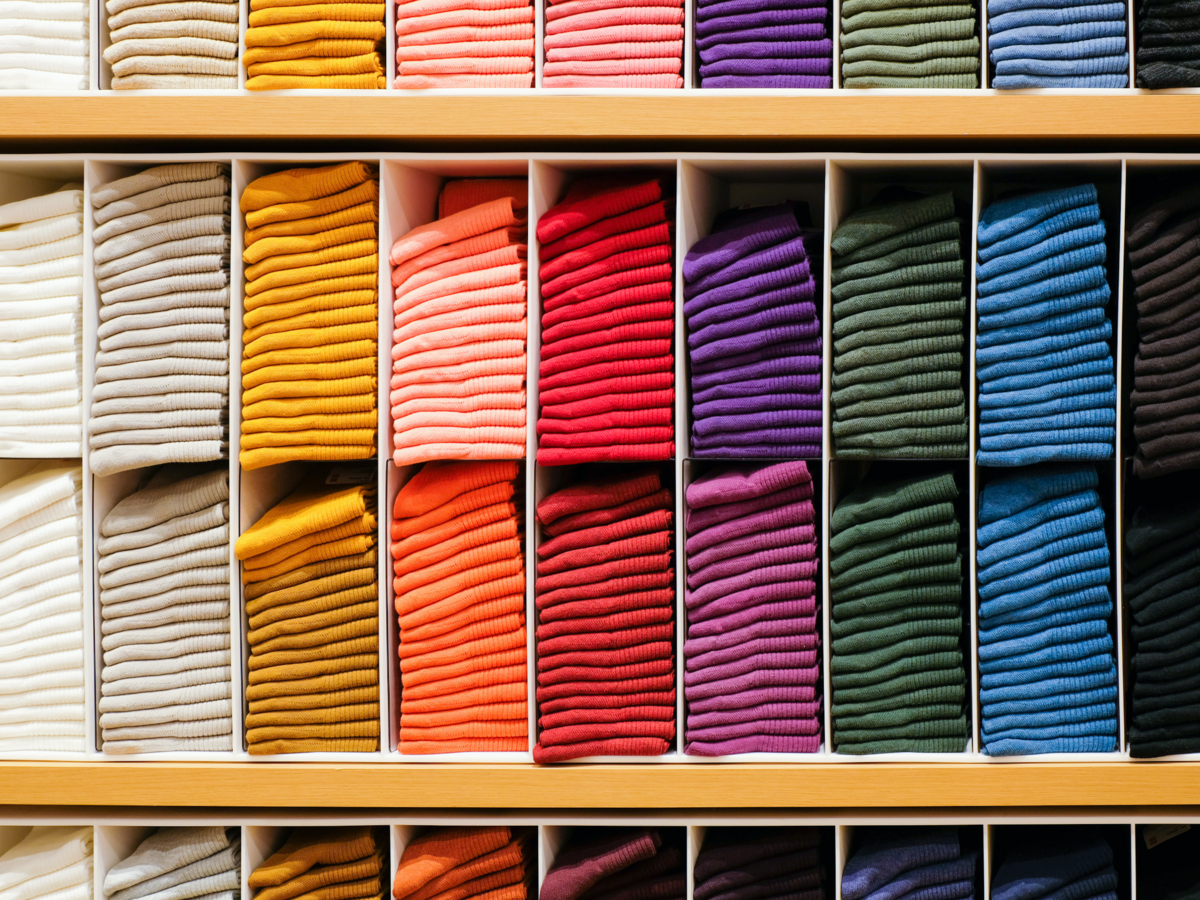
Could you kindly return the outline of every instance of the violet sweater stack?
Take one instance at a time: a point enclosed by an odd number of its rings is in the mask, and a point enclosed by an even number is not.
[[[971,900],[982,892],[976,882],[981,853],[962,848],[958,826],[880,826],[863,828],[842,872],[842,897],[846,900],[881,900],[903,896],[932,897],[942,900]]]
[[[534,81],[534,8],[531,0],[403,0],[396,5],[396,77],[392,86],[398,89],[461,88],[532,88]]]
[[[684,5],[682,0],[551,0],[546,9],[545,40],[546,57],[543,68],[543,86],[549,88],[641,88],[678,89],[683,87],[682,68],[684,29]]]
[[[831,6],[826,0],[789,0],[785,3],[762,4],[748,0],[699,0],[696,10],[696,48],[700,61],[700,88],[806,88],[827,89],[832,87],[832,42],[829,29]]]

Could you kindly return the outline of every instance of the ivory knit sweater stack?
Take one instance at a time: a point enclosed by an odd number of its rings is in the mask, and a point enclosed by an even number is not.
[[[821,830],[816,827],[737,827],[708,828],[693,868],[695,900],[754,900],[761,897],[790,897],[796,900],[824,900],[827,873],[821,862]]]
[[[56,192],[0,206],[0,325],[4,332],[0,348],[0,452],[4,457],[79,457],[82,453],[82,359],[83,191],[69,185]]]
[[[454,88],[532,88],[534,81],[534,9],[530,0],[402,0],[396,7],[397,71],[393,86],[398,89]]]
[[[539,391],[541,408],[537,460],[541,465],[671,459],[674,455],[673,254],[673,204],[664,203],[661,181],[635,181],[619,176],[582,178],[573,183],[560,203],[543,215],[537,226],[543,315]]]
[[[0,882],[4,885],[6,895],[31,900],[69,897],[75,900],[91,900],[94,894],[93,830],[91,826],[81,828],[68,826],[34,826],[27,835],[0,857]]]
[[[284,845],[250,874],[247,885],[254,890],[253,900],[281,900],[316,893],[345,900],[378,900],[382,896],[386,845],[382,829],[368,826],[347,827],[293,828]]]
[[[163,165],[99,186],[92,191],[95,273],[101,306],[95,379],[89,425],[90,466],[93,474],[104,475],[164,463],[193,463],[220,459],[228,456],[229,218],[229,178],[227,165],[212,162]]]
[[[310,476],[240,536],[234,550],[241,561],[250,650],[248,669],[246,736],[250,754],[341,751],[370,752],[379,747],[378,640],[379,631],[375,499],[375,487],[331,488],[318,473]]]
[[[249,26],[246,32],[243,61],[247,70],[246,88],[250,90],[305,89],[383,89],[387,82],[378,46],[385,36],[386,3],[367,0],[326,0],[320,3],[298,4],[292,0],[250,0]]]
[[[131,855],[114,865],[105,875],[103,889],[105,900],[187,900],[196,897],[204,897],[210,900],[240,900],[240,829],[217,826],[160,827],[141,842]]]
[[[905,896],[909,894],[953,900],[971,900],[979,894],[976,883],[980,852],[963,850],[957,826],[883,826],[863,828],[861,841],[845,864],[842,875],[842,896],[848,900],[863,900]]]
[[[392,889],[394,900],[523,900],[532,895],[536,858],[529,831],[516,834],[507,826],[431,828],[406,845],[399,861]]]
[[[99,728],[103,752],[117,754],[182,750],[232,750],[231,662],[229,592],[229,477],[225,467],[207,471],[195,466],[169,466],[159,469],[144,485],[116,504],[102,520],[97,544],[102,656]]]
[[[82,551],[82,473],[80,467],[42,461],[21,477],[0,486],[0,751],[85,751],[86,700],[84,694],[84,663]]]
[[[576,829],[556,855],[539,891],[541,900],[633,900],[647,896],[669,900],[682,900],[686,895],[686,878],[681,829],[622,829],[598,827],[582,827]]]
[[[404,465],[439,459],[522,459],[526,454],[527,232],[527,179],[483,179],[448,181],[439,199],[438,220],[416,228],[396,241],[390,251],[395,292],[392,390],[393,462]]]
[[[245,285],[242,378],[242,431],[239,459],[244,468],[253,469],[293,460],[342,460],[371,458],[375,453],[377,427],[378,267],[378,185],[375,171],[359,161],[319,167],[294,169],[268,174],[248,184],[239,204],[245,217]]]
[[[915,4],[908,0],[848,0],[841,10],[842,86],[851,88],[973,89],[979,87],[980,43],[977,31],[975,6],[969,2],[941,5]]]
[[[830,521],[830,581],[832,600],[832,717],[835,749],[840,753],[867,754],[898,752],[963,752],[971,729],[965,708],[967,680],[962,649],[964,636],[962,537],[956,503],[960,491],[951,472],[898,479],[875,478],[864,481],[838,502]]]
[[[535,762],[553,762],[594,755],[654,756],[669,752],[675,734],[673,500],[657,471],[621,472],[587,480],[551,493],[538,504],[537,517],[545,535],[537,549],[538,667],[539,739],[534,751]]]
[[[700,88],[832,88],[832,43],[829,30],[831,8],[827,0],[790,0],[786,3],[772,3],[766,7],[752,0],[699,0],[696,10],[696,47],[700,60]]]
[[[1125,88],[1128,84],[1129,58],[1126,45],[1126,5],[1122,2],[1079,2],[1075,0],[986,0],[989,32],[988,42],[989,56],[994,69],[991,86],[998,89],[1044,88]]]
[[[61,91],[86,91],[89,86],[90,28],[89,3],[84,0],[19,0],[6,3],[0,18],[0,90]]]
[[[237,0],[205,0],[201,3],[186,3],[175,0],[106,0],[111,45],[102,54],[112,71],[111,88],[115,90],[148,89],[181,89],[204,90],[236,89],[238,85],[239,7]]]
[[[516,462],[430,462],[423,467],[398,491],[391,528],[402,689],[400,700],[400,752],[413,753],[528,751],[527,652],[522,525],[513,501],[524,496],[516,488]]]
[[[682,0],[552,0],[546,7],[545,59],[543,69],[543,86],[550,88],[606,87],[676,89],[683,87],[682,68],[684,28],[684,5]]]
[[[686,512],[688,573],[685,693],[688,703],[686,753],[708,756],[754,752],[816,753],[821,743],[820,647],[815,590],[818,569],[812,478],[804,461],[718,469],[693,481],[686,489]]]

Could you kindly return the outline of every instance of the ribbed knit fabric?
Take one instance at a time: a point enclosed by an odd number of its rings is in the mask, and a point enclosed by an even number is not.
[[[0,90],[22,90],[44,93],[54,91],[86,91],[89,87],[90,25],[88,4],[82,0],[56,0],[52,3],[21,2],[10,4],[0,16]]]
[[[683,87],[682,66],[685,5],[678,0],[552,0],[546,6],[543,87],[679,89]]]
[[[1112,456],[1115,436],[1116,400],[1111,347],[1113,328],[1104,311],[1111,297],[1107,281],[1105,234],[1094,184],[1025,195],[991,204],[981,213],[978,237],[976,373],[980,392],[980,446],[976,462],[986,466],[1020,466],[1055,460],[1102,460]],[[1091,364],[1083,371],[1073,368],[1084,362]]]
[[[930,896],[969,900],[980,893],[976,881],[980,852],[963,848],[958,826],[883,826],[861,828],[842,872],[842,896],[848,900],[886,900],[908,895],[912,892],[930,890]]]
[[[400,89],[453,88],[532,88],[534,81],[534,7],[528,0],[402,0],[396,5],[397,67],[394,87]],[[407,52],[415,48],[427,51],[414,58]]]
[[[805,827],[715,827],[707,829],[694,864],[695,900],[733,900],[784,895],[801,895],[812,900],[825,900],[827,872],[821,861],[831,848],[827,839],[823,841],[823,828]]]
[[[246,740],[252,755],[310,752],[370,752],[378,749],[380,732],[378,678],[379,595],[374,551],[377,543],[374,485],[344,488],[326,485],[324,472],[316,471],[241,534],[234,547],[241,566],[249,628]]]
[[[539,546],[536,597],[539,616],[536,645],[538,657],[539,738],[533,754],[536,762],[558,762],[585,756],[653,756],[669,752],[675,735],[673,541],[672,501],[657,470],[622,470],[576,482],[544,497],[535,511],[545,536]],[[568,531],[549,530],[558,524],[575,526]]]
[[[115,90],[150,89],[160,88],[206,90],[236,89],[238,85],[238,5],[236,0],[211,0],[202,4],[172,3],[130,7],[118,0],[108,0],[110,44],[103,55],[111,71],[111,87]]]
[[[518,467],[515,462],[428,462],[398,491],[391,528],[402,691],[399,704],[400,752],[410,754],[465,752],[528,751],[527,669],[523,529],[517,507],[525,495],[517,489]]]
[[[841,59],[842,85],[851,88],[905,87],[942,89],[949,88],[971,89],[979,87],[980,44],[977,30],[975,9],[971,4],[937,5],[890,2],[885,4],[852,4],[842,10],[841,31]]]
[[[688,706],[686,753],[716,756],[755,752],[814,753],[821,744],[820,649],[815,583],[819,571],[811,474],[803,460],[766,465],[716,468],[692,482],[686,492],[688,577],[684,688]],[[808,695],[796,702],[779,701],[770,689],[785,685]],[[763,513],[743,512],[748,503],[761,507]],[[805,499],[788,503],[793,495],[803,495]]]
[[[952,192],[922,196],[904,188],[886,188],[868,205],[845,218],[832,238],[833,353],[832,436],[835,455],[845,458],[964,458],[968,453],[968,429],[962,379],[966,303],[961,224]]]
[[[386,3],[377,2],[293,4],[279,0],[251,0],[250,13],[242,61],[247,71],[246,88],[252,90],[309,89],[382,89],[387,85],[380,49],[385,36]]]
[[[248,884],[258,900],[285,900],[299,896],[320,896],[342,898],[346,900],[377,900],[383,894],[387,840],[383,829],[370,826],[348,827],[299,827],[291,829],[282,845],[249,875]]]
[[[991,889],[997,900],[1036,900],[1043,897],[1079,896],[1116,898],[1118,882],[1113,850],[1097,826],[1026,826],[1011,829],[1009,846],[993,873]]]
[[[6,896],[23,900],[40,900],[44,898],[69,897],[81,900],[92,900],[94,893],[93,827],[35,826],[26,835],[0,857],[0,887]]]
[[[484,826],[480,827],[436,827],[424,832],[405,846],[396,870],[392,891],[395,900],[428,900],[433,897],[460,900],[469,900],[474,897],[503,898],[507,900],[523,900],[531,894],[535,870],[530,854],[534,853],[532,833],[527,829],[513,829],[506,826]]]
[[[1136,87],[1155,89],[1193,87],[1200,83],[1200,46],[1196,38],[1198,11],[1191,3],[1159,0],[1142,0],[1135,8],[1134,26],[1137,37],[1136,68]]]
[[[1129,58],[1126,42],[1126,9],[1123,3],[1080,3],[1068,0],[1037,6],[1027,0],[988,0],[988,46],[992,72],[991,87],[1001,89],[1044,88],[1124,88],[1128,86]]]
[[[142,841],[132,854],[109,868],[104,880],[103,890],[106,900],[139,900],[146,897],[155,900],[181,900],[219,893],[237,900],[240,896],[240,829],[215,826],[160,827]]]
[[[542,341],[539,374],[540,410],[537,459],[541,465],[660,460],[674,457],[673,254],[673,202],[663,200],[664,181],[613,174],[580,178],[570,185],[561,201],[541,217],[537,227],[542,305]]]
[[[703,43],[698,46],[700,88],[832,88],[832,44],[830,28],[831,6],[824,0],[790,0],[763,8],[746,0],[721,0],[699,4],[696,9],[697,34]]]
[[[574,829],[566,842],[556,853],[540,888],[539,895],[544,900],[616,900],[649,897],[678,900],[686,895],[686,887],[683,830],[676,828],[652,829],[630,829],[588,826]]]
[[[1109,752],[1117,749],[1116,670],[1108,621],[1113,609],[1110,589],[1110,560],[1096,471],[1091,466],[1056,466],[1023,469],[985,483],[978,505],[977,560],[980,601],[978,616],[983,751],[995,756],[1063,752]]]

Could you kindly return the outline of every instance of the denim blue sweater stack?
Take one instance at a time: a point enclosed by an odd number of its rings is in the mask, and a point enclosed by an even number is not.
[[[1109,552],[1095,469],[1084,466],[1046,466],[1005,476],[984,486],[978,508],[977,547],[980,691],[983,751],[993,756],[1065,752],[1111,752],[1117,748],[1117,676],[1108,621],[1113,611]]]
[[[1126,42],[1126,7],[1122,2],[1082,2],[1078,0],[988,0],[989,56],[994,68],[990,86],[999,89],[1051,88],[1124,88],[1128,86],[1129,57]]]
[[[924,898],[931,900],[970,900],[977,896],[976,874],[979,858],[978,851],[963,851],[956,826],[884,826],[863,828],[863,839],[847,861],[843,871],[841,883],[843,900],[896,900],[901,897]]]
[[[1105,310],[1112,293],[1107,282],[1105,232],[1094,185],[1041,192],[992,203],[981,215],[978,230],[976,369],[980,412],[978,464],[992,466],[1018,466],[1053,460],[1102,460],[1112,457],[1115,436],[1116,398],[1111,342],[1113,330]]]
[[[1118,881],[1111,848],[1096,827],[1073,826],[1034,827],[1025,826],[1009,830],[1016,840],[1015,845],[1005,854],[993,878],[991,893],[993,900],[1028,900],[1078,898],[1093,900],[1117,900]]]

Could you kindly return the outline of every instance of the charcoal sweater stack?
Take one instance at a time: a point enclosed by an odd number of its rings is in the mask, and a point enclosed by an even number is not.
[[[1135,60],[1136,86],[1140,88],[1158,89],[1200,86],[1200,38],[1196,35],[1200,30],[1200,5],[1192,0],[1140,0],[1135,10],[1136,55]]]
[[[709,828],[694,866],[694,900],[750,900],[761,897],[788,897],[794,900],[824,900],[825,870],[821,863],[821,832],[816,826],[799,827],[749,828],[743,827]]]

